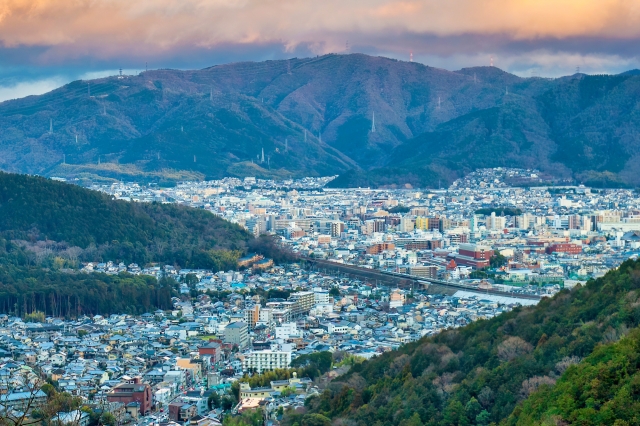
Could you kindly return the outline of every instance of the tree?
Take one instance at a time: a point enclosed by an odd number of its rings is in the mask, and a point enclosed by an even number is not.
[[[303,417],[301,421],[301,426],[331,426],[331,420],[323,415],[319,414],[308,414]]]
[[[237,416],[233,416],[229,415],[224,418],[223,423],[224,426],[261,426],[264,424],[264,420],[262,410],[258,409],[250,410],[244,411],[241,415]]]
[[[13,401],[6,397],[0,398],[0,426],[25,426],[35,424],[39,422],[37,415],[40,410],[47,406],[47,395],[41,388],[47,383],[37,370],[29,368],[25,368],[16,373],[13,377],[5,376],[6,377],[2,386],[6,391],[5,395],[10,395],[14,393],[21,393],[24,397],[19,401]]]
[[[509,361],[519,356],[530,353],[533,349],[533,346],[521,338],[516,336],[512,336],[503,341],[498,347],[498,354],[499,358],[503,361]]]
[[[507,264],[507,258],[501,254],[498,250],[494,250],[494,254],[490,259],[490,267],[495,268],[499,268]]]
[[[221,404],[221,399],[218,393],[216,392],[212,392],[210,396],[208,398],[208,404],[209,410],[216,409],[214,408],[219,408]]]

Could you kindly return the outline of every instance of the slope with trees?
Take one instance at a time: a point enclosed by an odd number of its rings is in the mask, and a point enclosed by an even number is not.
[[[499,423],[518,413],[555,413],[554,408],[564,400],[554,401],[555,395],[571,391],[560,386],[543,405],[538,401],[521,407],[522,402],[539,389],[549,389],[567,371],[562,380],[574,381],[571,386],[580,386],[572,366],[594,353],[591,363],[600,363],[596,371],[583,366],[588,377],[606,373],[608,358],[596,350],[601,344],[617,340],[640,324],[640,261],[626,261],[617,269],[572,291],[564,290],[551,299],[542,300],[536,307],[519,308],[489,320],[480,320],[460,329],[448,330],[438,335],[402,346],[399,350],[386,353],[370,361],[354,365],[347,374],[337,379],[318,397],[306,401],[307,414],[289,413],[284,424],[301,423],[306,415],[316,414],[358,425],[454,425]],[[635,370],[633,357],[624,360],[624,355],[620,363],[630,366],[625,375],[610,379],[621,387],[611,389],[611,393],[594,395],[590,401],[588,388],[581,388],[584,408],[613,399],[620,388],[621,396],[637,402],[639,395],[624,393],[623,384],[629,382]],[[574,415],[582,407],[578,401],[574,406],[560,406]],[[595,393],[605,389],[591,382]]]

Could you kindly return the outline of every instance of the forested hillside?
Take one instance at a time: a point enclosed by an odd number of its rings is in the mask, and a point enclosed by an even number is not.
[[[37,252],[43,247],[37,241],[52,241],[44,249],[59,251],[76,259],[133,262],[143,265],[149,262],[162,262],[183,267],[195,267],[219,270],[234,267],[236,260],[246,249],[253,236],[240,227],[215,216],[209,212],[176,205],[139,203],[114,200],[107,195],[68,184],[31,176],[0,173],[0,236],[9,240],[23,240],[25,246],[32,246],[32,251]]]
[[[171,309],[171,297],[175,295],[175,280],[164,278],[159,281],[150,276],[114,275],[81,273],[63,268],[68,260],[59,255],[46,257],[40,264],[34,264],[33,253],[7,240],[0,239],[0,313],[22,316],[38,312],[48,315],[62,317],[77,317],[84,314],[90,315],[120,313],[140,314],[158,309]]]
[[[557,177],[595,185],[640,185],[640,149],[636,136],[640,129],[639,107],[640,74],[592,75],[577,74],[557,79],[522,78],[493,67],[476,67],[453,71],[379,57],[351,54],[255,63],[233,63],[194,71],[152,70],[133,76],[116,76],[90,81],[76,81],[46,94],[0,103],[0,169],[54,176],[164,181],[242,176],[274,177],[342,175],[333,186],[405,186],[433,187],[445,184],[477,168],[505,166],[540,169]]]
[[[324,393],[306,401],[307,414],[288,413],[284,425],[304,424],[307,418],[343,419],[342,424],[365,425],[487,425],[493,422],[509,424],[537,424],[556,416],[551,424],[609,424],[617,407],[625,407],[624,417],[631,425],[639,422],[633,410],[640,400],[640,393],[634,388],[638,369],[637,352],[637,330],[628,339],[611,346],[599,346],[618,340],[640,325],[640,261],[627,261],[604,277],[570,291],[566,290],[529,308],[519,308],[490,320],[481,320],[459,329],[446,331],[436,336],[402,346],[399,350],[386,353],[370,361],[355,365],[349,373],[333,381]]]

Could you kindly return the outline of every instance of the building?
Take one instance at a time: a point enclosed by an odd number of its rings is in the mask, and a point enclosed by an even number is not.
[[[421,277],[434,279],[437,278],[437,274],[438,270],[437,266],[429,265],[416,265],[408,268],[408,274]]]
[[[146,415],[150,412],[152,405],[152,394],[150,385],[146,383],[142,383],[141,377],[134,377],[114,387],[107,395],[107,402],[119,402],[126,405],[132,402],[136,402],[140,404],[140,413]]]
[[[366,249],[366,253],[369,254],[376,255],[374,254],[379,254],[385,251],[390,250],[395,250],[395,244],[391,243],[378,243],[367,247]]]
[[[340,237],[341,233],[344,232],[345,226],[346,225],[342,222],[338,221],[335,221],[331,223],[331,237],[335,238]]]
[[[398,308],[403,306],[406,300],[405,294],[401,291],[399,289],[393,290],[390,295],[389,302],[389,307],[392,308]]]
[[[407,233],[412,232],[415,228],[415,220],[410,217],[406,216],[402,216],[400,220],[399,229],[400,232],[405,232]]]
[[[490,216],[488,218],[487,216],[486,225],[487,229],[492,230],[503,230],[506,226],[506,218],[502,216],[496,216],[495,212],[492,212]]]
[[[466,266],[470,266],[477,269],[488,267],[490,264],[490,259],[493,252],[491,247],[465,243],[459,245],[458,255],[455,256],[456,265]]]
[[[328,291],[320,288],[315,288],[313,289],[314,295],[314,303],[317,304],[328,304],[330,299],[330,296]]]
[[[426,231],[429,229],[429,219],[426,217],[417,216],[415,220],[415,229]]]
[[[196,416],[197,414],[197,409],[194,405],[181,402],[177,402],[169,404],[169,417],[173,422],[183,423]]]
[[[199,347],[198,350],[200,357],[207,356],[211,356],[211,362],[214,363],[221,361],[222,351],[222,347],[219,343],[211,341],[211,342],[207,343],[204,345]]]
[[[235,345],[237,345],[240,350],[246,348],[249,342],[248,330],[248,326],[246,322],[240,321],[236,321],[238,322],[233,322],[226,326],[224,330],[224,343]]]
[[[265,350],[260,351],[253,351],[246,355],[243,362],[243,367],[245,371],[254,371],[261,374],[264,371],[288,368],[291,362],[291,352]]]
[[[263,259],[263,255],[254,254],[250,254],[246,256],[239,259],[237,263],[238,268],[247,267]]]
[[[313,292],[309,291],[300,291],[302,292],[297,292],[290,295],[288,300],[293,303],[291,310],[293,317],[301,315],[308,314],[313,307],[315,303],[315,297]]]
[[[582,254],[582,246],[577,244],[567,243],[559,243],[550,245],[545,249],[548,254],[556,253],[577,254]]]
[[[275,327],[276,339],[282,339],[286,340],[293,336],[299,337],[298,336],[297,324],[294,322],[288,322],[290,323],[285,323],[280,326]]]
[[[253,329],[258,321],[259,321],[260,315],[260,306],[261,305],[257,304],[254,306],[246,309],[245,312],[245,321],[250,329]]]

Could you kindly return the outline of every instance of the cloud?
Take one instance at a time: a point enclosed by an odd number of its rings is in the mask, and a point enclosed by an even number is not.
[[[226,44],[280,44],[290,51],[300,45],[313,46],[319,54],[343,49],[347,37],[357,44],[364,43],[371,37],[387,39],[389,44],[407,35],[446,39],[464,36],[494,36],[501,41],[528,41],[590,37],[614,40],[637,39],[640,35],[640,3],[623,0],[462,0],[326,0],[320,1],[298,0],[5,0],[0,7],[0,39],[6,47],[33,46],[48,46],[53,48],[40,58],[47,63],[69,57],[91,54],[103,58],[131,55],[161,55],[184,46],[211,48]]]
[[[16,99],[31,95],[38,95],[46,93],[55,89],[68,82],[64,78],[58,77],[51,78],[33,81],[26,81],[13,84],[9,83],[0,84],[0,102],[7,100]]]
[[[574,72],[576,65],[586,72],[616,72],[639,67],[637,46],[640,41],[640,2],[619,0],[285,0],[1,0],[0,5],[0,84],[2,93],[18,93],[14,82],[10,88],[1,79],[14,69],[27,70],[26,86],[40,90],[53,75],[68,82],[90,72],[103,72],[121,67],[142,71],[147,61],[150,68],[197,68],[233,61],[274,59],[345,51],[347,40],[353,52],[383,55],[407,60],[411,51],[417,61],[449,69],[488,64],[492,55],[498,67],[523,75],[533,71],[539,75],[555,76]]]

